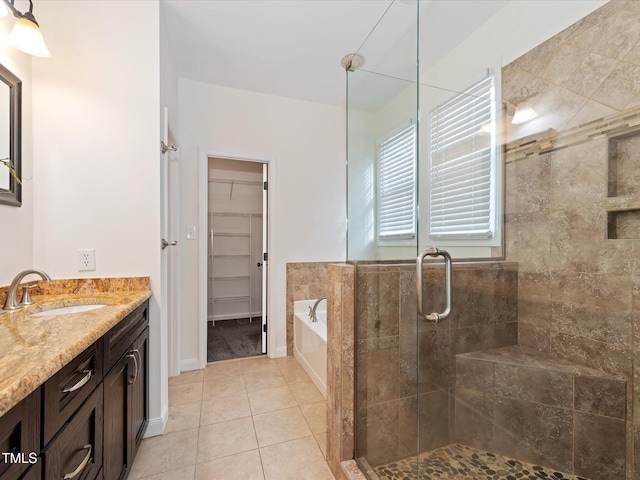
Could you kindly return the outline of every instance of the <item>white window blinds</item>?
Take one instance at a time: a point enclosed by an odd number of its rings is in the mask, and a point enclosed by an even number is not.
[[[390,240],[398,240],[414,238],[416,234],[416,200],[415,196],[416,182],[416,126],[412,124],[393,135],[379,144],[378,151],[378,239],[383,241]]]
[[[496,139],[495,132],[496,118],[494,76],[490,75],[460,94],[433,110],[431,114],[430,148],[430,236],[434,238],[462,239],[467,238],[487,239],[492,237],[495,231],[496,173]]]

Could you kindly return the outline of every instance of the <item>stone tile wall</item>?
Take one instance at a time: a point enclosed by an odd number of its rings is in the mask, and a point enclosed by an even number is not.
[[[620,113],[636,114],[640,100],[636,79],[640,76],[640,2],[622,0],[611,2],[503,68],[503,94],[506,101],[515,104],[524,86],[530,91],[532,106],[541,116],[533,122],[540,127],[542,142],[550,147],[544,151],[506,164],[506,209],[505,221],[506,259],[519,264],[519,344],[611,374],[628,381],[632,387],[626,391],[626,474],[622,478],[640,478],[640,377],[637,373],[640,369],[640,244],[636,211],[640,208],[640,132],[627,129],[624,137],[592,135],[594,139],[554,151],[554,135],[563,136],[565,129]],[[516,138],[532,125],[518,127],[508,124],[508,138]],[[620,219],[619,228],[611,228],[611,217]]]
[[[456,354],[515,344],[517,339],[517,272],[514,264],[498,263],[457,264],[453,269],[454,287],[453,296],[456,307],[448,319],[437,324],[416,319],[415,265],[411,263],[403,265],[358,264],[355,273],[356,307],[356,429],[356,456],[365,458],[373,466],[433,449],[450,443],[452,436]],[[444,266],[439,262],[425,267],[423,292],[425,311],[442,311],[444,307]]]
[[[336,262],[305,262],[303,263],[288,263],[286,267],[286,310],[287,356],[293,355],[293,324],[294,312],[293,307],[295,301],[315,299],[323,297],[327,297],[327,269],[328,265]]]
[[[355,310],[354,303],[355,299],[354,284],[355,266],[350,264],[328,265],[327,362],[327,461],[336,479],[340,480],[346,478],[340,462],[354,458],[354,425],[355,391],[354,368]]]

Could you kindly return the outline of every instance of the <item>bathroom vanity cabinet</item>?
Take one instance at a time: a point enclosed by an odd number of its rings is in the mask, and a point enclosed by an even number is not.
[[[146,427],[147,415],[147,359],[148,331],[147,310],[139,308],[104,336],[105,364],[108,371],[104,379],[105,448],[104,455],[104,479],[115,480],[126,478],[129,472]]]
[[[0,479],[5,480],[122,480],[127,477],[148,420],[147,402],[148,299],[27,397],[0,418]]]

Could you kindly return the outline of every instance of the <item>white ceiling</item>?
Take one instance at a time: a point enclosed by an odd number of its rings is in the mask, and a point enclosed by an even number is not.
[[[180,77],[202,82],[338,106],[345,105],[345,72],[339,64],[343,56],[358,51],[378,22],[389,11],[367,43],[364,70],[383,61],[394,64],[383,58],[397,54],[400,37],[407,32],[415,16],[415,0],[397,0],[392,8],[393,0],[161,0],[161,12]],[[510,0],[421,0],[421,43],[426,45],[421,52],[421,68],[436,61],[505,5]],[[415,48],[415,35],[406,35],[407,49]]]
[[[332,105],[343,106],[345,101],[345,72],[340,65],[342,57],[357,50],[393,0],[161,0],[161,10],[172,51],[181,77],[202,82]]]

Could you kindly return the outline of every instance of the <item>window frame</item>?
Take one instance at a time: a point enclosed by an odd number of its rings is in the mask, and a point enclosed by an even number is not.
[[[500,98],[500,77],[490,69],[486,75],[466,89],[448,100],[432,109],[429,119],[427,148],[428,154],[428,186],[426,223],[427,236],[432,243],[449,246],[483,247],[488,246],[500,246],[502,242],[502,226],[500,220],[503,209],[501,201],[502,195],[502,146],[499,142],[501,136],[499,131],[502,117],[502,108],[496,99]],[[492,128],[487,136],[490,137],[490,156],[489,217],[489,227],[487,233],[439,232],[433,232],[432,215],[432,206],[433,178],[431,174],[434,162],[432,149],[433,133],[433,113],[441,107],[454,102],[455,100],[467,95],[487,79],[491,79],[491,89],[487,99],[490,103],[490,115]],[[468,130],[480,129],[477,124]]]

